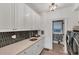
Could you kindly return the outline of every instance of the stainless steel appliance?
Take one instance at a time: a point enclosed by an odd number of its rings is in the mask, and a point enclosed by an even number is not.
[[[66,39],[66,43],[67,45],[66,44],[67,48],[68,54],[75,55],[79,55],[79,26],[75,26],[72,31],[67,31]]]
[[[72,39],[72,52],[74,55],[78,55],[79,53],[79,32],[74,32],[74,35]]]
[[[79,26],[74,26],[73,29],[74,34],[73,38],[72,42],[73,41],[72,45],[73,43],[73,48],[72,51],[73,49],[73,54],[77,54],[76,55],[78,54],[79,56]]]
[[[66,39],[66,43],[68,55],[69,53],[70,55],[74,53],[71,52],[73,51],[72,48],[72,38],[74,34],[72,31],[67,31]]]
[[[79,32],[73,31],[68,31],[66,37],[66,42],[67,46],[66,44],[67,48],[68,54],[73,55],[78,55],[79,53]]]

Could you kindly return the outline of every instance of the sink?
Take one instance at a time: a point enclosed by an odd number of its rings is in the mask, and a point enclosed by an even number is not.
[[[32,41],[36,41],[38,39],[35,37],[33,37],[29,40]]]
[[[30,39],[30,41],[36,41],[38,39]]]

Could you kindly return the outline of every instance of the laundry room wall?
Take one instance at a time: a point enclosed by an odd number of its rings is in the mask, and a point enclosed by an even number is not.
[[[55,20],[64,20],[65,24],[64,32],[64,36],[63,40],[65,44],[64,43],[65,49],[65,53],[66,51],[66,44],[65,40],[66,32],[67,30],[71,30],[73,27],[74,26],[76,25],[74,24],[78,25],[77,21],[78,23],[78,12],[73,11],[73,7],[68,7],[66,8],[57,10],[50,12],[45,12],[41,13],[42,24],[41,22],[42,26],[42,28],[45,32],[45,48],[53,49],[52,48],[52,41],[53,43],[52,38],[52,21]],[[75,22],[75,20],[76,20],[76,21]]]

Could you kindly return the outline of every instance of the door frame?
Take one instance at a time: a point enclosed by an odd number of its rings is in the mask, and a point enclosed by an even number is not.
[[[64,20],[53,20],[52,23],[52,44],[55,43],[59,43],[56,41],[54,41],[53,34],[54,33],[53,30],[53,22],[62,22],[62,33],[64,38],[64,27],[65,29],[64,24],[65,23]],[[63,40],[65,39],[62,39],[61,45],[62,43],[64,46],[64,41]]]

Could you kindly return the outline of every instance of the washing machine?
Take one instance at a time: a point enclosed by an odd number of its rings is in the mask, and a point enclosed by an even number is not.
[[[69,55],[79,55],[79,32],[72,31],[68,31],[66,37],[66,41],[67,51]]]
[[[72,54],[75,55],[79,55],[79,32],[74,32],[74,35],[72,39]]]
[[[67,51],[69,55],[72,55],[73,54],[72,50],[73,52],[73,43],[72,45],[73,41],[74,40],[72,40],[74,35],[73,31],[67,31],[66,37],[66,41]]]

